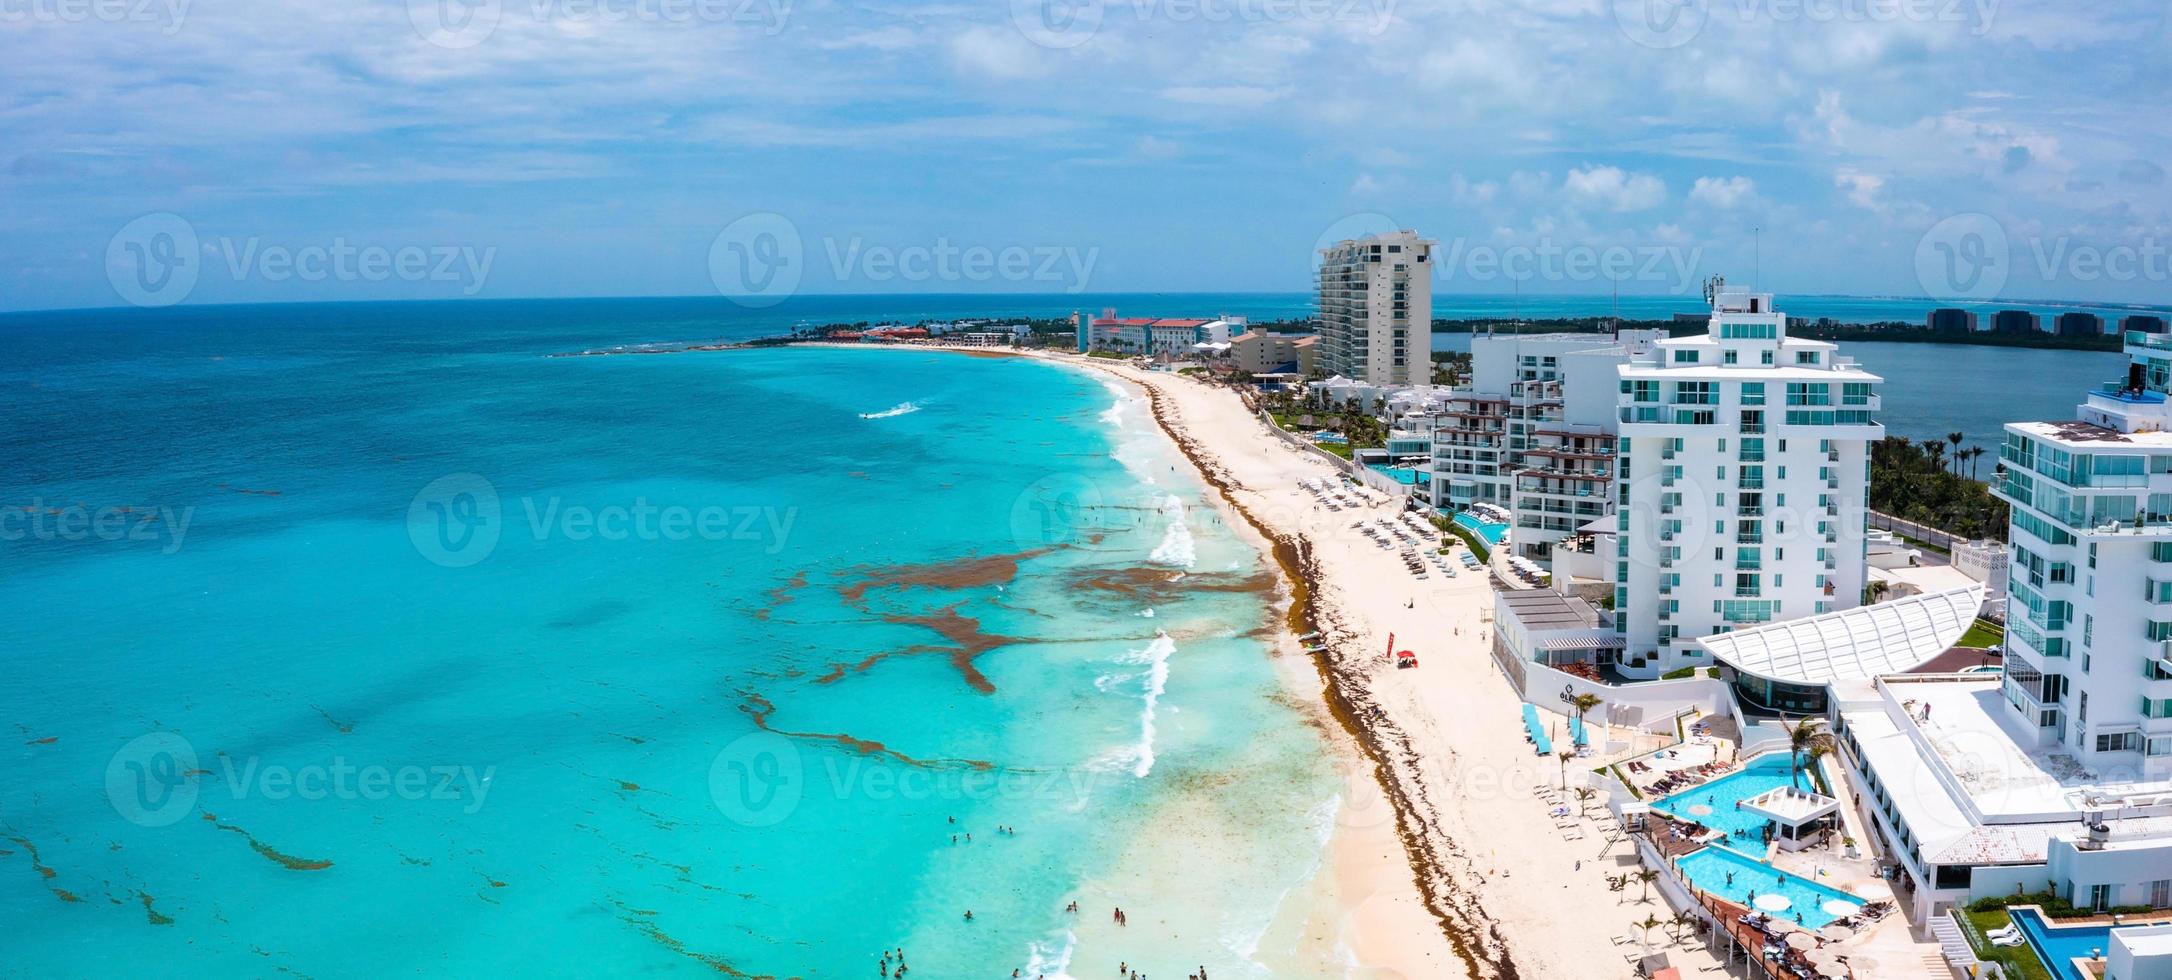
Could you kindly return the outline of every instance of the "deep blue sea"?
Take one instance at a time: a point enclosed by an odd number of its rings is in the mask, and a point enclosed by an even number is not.
[[[915,977],[1108,974],[1120,958],[1167,977],[1206,963],[1216,976],[1320,975],[1336,951],[1305,925],[1330,888],[1320,860],[1341,791],[1325,736],[1272,650],[1274,576],[1220,520],[1135,398],[1061,366],[903,350],[781,350],[586,357],[547,355],[610,344],[759,333],[714,304],[612,301],[230,308],[48,314],[0,319],[0,656],[0,760],[0,973],[20,976],[386,974],[874,976],[882,950],[904,948]]]

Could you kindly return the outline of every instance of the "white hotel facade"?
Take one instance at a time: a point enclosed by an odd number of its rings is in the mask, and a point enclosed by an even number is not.
[[[1322,250],[1318,278],[1319,332],[1318,369],[1375,386],[1427,384],[1431,379],[1432,266],[1430,260],[1435,243],[1406,230],[1343,241]]]
[[[1698,637],[1859,606],[1864,589],[1869,445],[1884,436],[1876,417],[1880,379],[1841,356],[1832,343],[1789,337],[1769,294],[1723,292],[1716,296],[1707,334],[1662,340],[1617,368],[1616,508],[1609,579],[1615,584],[1616,629],[1624,639],[1617,667],[1628,679],[1651,679],[1682,667],[1711,665]],[[1794,708],[1785,692],[1771,691],[1767,708]]]
[[[2089,767],[2155,779],[2172,777],[2172,411],[2165,392],[2172,377],[2172,341],[2162,334],[2128,335],[2129,375],[2088,393],[2074,421],[2008,423],[1995,493],[2012,505],[2009,622],[2004,698],[2035,731],[2037,746],[2062,749]]]
[[[1613,512],[1617,411],[1614,389],[1617,367],[1666,338],[1663,330],[1633,330],[1614,335],[1567,333],[1473,336],[1471,383],[1451,393],[1432,430],[1432,505],[1464,509],[1483,502],[1512,513],[1514,529],[1509,542],[1517,554],[1540,561],[1550,560],[1553,546],[1577,533],[1582,527]]]
[[[1941,907],[1988,897],[2049,890],[2084,908],[2172,907],[2172,584],[2172,337],[2129,333],[2129,374],[2087,393],[2073,421],[2009,423],[1995,493],[2010,503],[2011,578],[2003,675],[1885,675],[1867,689],[1836,691],[1835,731],[1875,832],[1906,874],[1920,922]],[[2107,956],[2132,970],[2153,947],[2155,969],[2172,969],[2172,952],[2155,933],[2115,929]]]

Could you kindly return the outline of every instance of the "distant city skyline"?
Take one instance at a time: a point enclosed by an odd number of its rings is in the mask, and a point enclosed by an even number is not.
[[[2172,294],[2172,213],[2164,172],[2172,130],[2154,105],[2172,65],[2172,14],[2162,4],[2002,2],[1818,8],[1691,0],[1676,20],[1650,18],[1644,0],[1538,0],[1518,5],[1033,3],[870,10],[815,3],[378,3],[350,9],[263,0],[216,5],[170,0],[104,23],[97,8],[35,3],[6,18],[11,58],[0,69],[0,310],[232,302],[735,294],[759,303],[783,296],[939,292],[1307,291],[1322,243],[1402,227],[1439,241],[1435,293],[1694,295],[1707,274],[1781,293],[2153,304]]]

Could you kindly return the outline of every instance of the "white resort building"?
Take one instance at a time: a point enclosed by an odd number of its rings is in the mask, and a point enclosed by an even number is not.
[[[1613,390],[1616,368],[1664,340],[1665,331],[1645,330],[1613,335],[1568,333],[1472,337],[1472,382],[1452,392],[1432,431],[1432,502],[1435,507],[1466,509],[1477,503],[1497,507],[1513,515],[1511,543],[1517,555],[1547,561],[1555,544],[1577,533],[1579,528],[1612,512],[1616,418]]]
[[[1322,250],[1318,284],[1319,325],[1319,370],[1375,385],[1427,384],[1431,377],[1432,242],[1409,230],[1344,241]]]
[[[1866,688],[1836,693],[1835,732],[1881,841],[1897,859],[1919,913],[1989,897],[2048,891],[2083,908],[2172,907],[2172,669],[2166,642],[2172,635],[2172,413],[2166,409],[2167,382],[2172,379],[2172,341],[2137,333],[2126,338],[2132,365],[2126,378],[2089,392],[2074,422],[2008,424],[1998,494],[2012,505],[2010,602],[2003,673],[1883,677]],[[2145,935],[2106,953],[2167,968],[2166,949]]]
[[[1791,337],[1769,294],[1717,291],[1707,334],[1663,340],[1618,368],[1617,511],[1612,546],[1616,625],[1626,639],[1619,671],[1631,679],[1650,679],[1682,667],[1708,664],[1694,639],[1743,627],[1849,609],[1863,600],[1869,445],[1884,435],[1876,419],[1879,378],[1838,354],[1834,344]]]

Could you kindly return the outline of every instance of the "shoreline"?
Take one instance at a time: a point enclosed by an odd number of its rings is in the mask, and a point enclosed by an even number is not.
[[[1407,934],[1369,936],[1347,923],[1340,928],[1362,966],[1392,978],[1440,976],[1446,954],[1470,977],[1518,980],[1522,974],[1503,937],[1500,926],[1478,900],[1477,890],[1457,884],[1454,861],[1473,862],[1447,832],[1420,771],[1423,754],[1369,688],[1356,657],[1341,653],[1351,638],[1339,640],[1341,615],[1320,603],[1324,570],[1311,541],[1301,529],[1278,527],[1239,497],[1247,488],[1240,477],[1223,466],[1212,448],[1186,428],[1172,393],[1118,360],[1064,357],[1036,351],[927,344],[876,346],[815,341],[790,346],[863,350],[923,350],[979,356],[1028,358],[1115,379],[1146,397],[1157,429],[1190,464],[1218,507],[1237,519],[1247,538],[1279,571],[1288,595],[1277,651],[1305,657],[1320,688],[1291,692],[1313,698],[1347,738],[1335,748],[1354,757],[1391,813],[1392,830],[1368,840],[1362,830],[1340,825],[1327,846],[1332,872],[1341,884],[1375,882],[1366,896],[1339,895],[1339,919],[1356,920],[1361,907],[1385,903],[1387,910],[1367,909],[1368,917],[1420,919],[1431,927],[1422,941]],[[1406,911],[1396,915],[1397,897],[1379,891],[1381,855],[1366,851],[1388,845],[1396,852],[1393,871]],[[1318,631],[1326,640],[1329,652],[1306,654],[1295,639]],[[1322,460],[1291,455],[1322,477],[1333,473]]]

